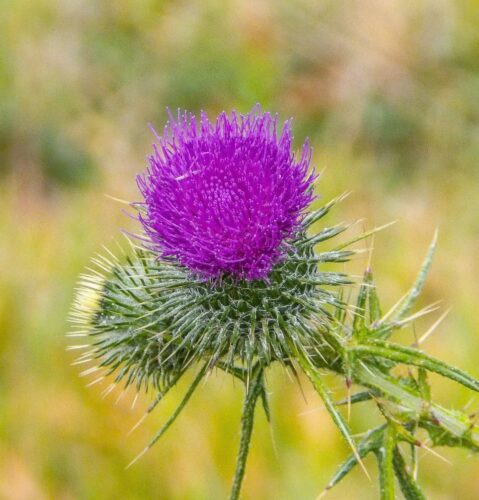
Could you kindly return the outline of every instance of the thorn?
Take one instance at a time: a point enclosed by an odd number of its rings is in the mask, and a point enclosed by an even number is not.
[[[328,485],[323,491],[323,492],[318,495],[316,499],[316,500],[320,500],[321,499],[328,493],[331,488],[332,487]]]
[[[275,438],[273,426],[270,420],[269,425],[270,433],[273,450],[276,459],[277,458],[279,457],[279,455],[276,440]]]
[[[125,395],[127,390],[123,389],[118,396],[114,404],[117,405],[120,401]]]
[[[323,176],[327,169],[327,166],[324,166],[317,174],[314,179],[313,185],[314,184],[316,184]]]
[[[103,389],[102,395],[101,393],[103,399],[107,397],[114,389],[116,385],[116,384],[113,383],[104,390]]]
[[[394,312],[403,301],[409,293],[409,291],[404,294],[400,298],[389,310],[388,312],[384,314],[382,318],[379,321],[379,325],[385,322]]]
[[[419,466],[419,461],[416,455],[415,461],[414,459],[414,464],[413,477],[416,482],[418,480]],[[417,456],[417,453],[415,449],[414,449],[416,454]]]
[[[131,410],[133,410],[135,407],[138,400],[139,394],[140,393],[136,393],[136,394],[132,402],[131,406]]]
[[[414,342],[412,345],[412,347],[418,348],[419,346],[419,342],[417,334],[416,325],[414,322],[412,325],[412,327],[414,338]]]
[[[89,344],[85,344],[83,345],[78,345],[70,346],[66,348],[66,351],[77,350],[86,348],[91,346]]]
[[[472,397],[466,404],[463,408],[463,412],[466,412],[471,405],[476,401],[476,397]],[[473,415],[476,413],[472,414]]]
[[[347,394],[347,419],[348,423],[350,422],[351,412],[351,394],[352,380],[348,377],[346,378]]]
[[[369,249],[370,249],[368,257],[367,268],[367,272],[370,273],[371,273],[372,258],[372,251],[374,244],[375,238],[375,234],[373,234],[371,238],[371,241]]]
[[[477,421],[479,417],[479,412],[476,412],[469,415],[468,416],[470,420],[469,429],[470,432],[476,425]]]
[[[97,366],[93,366],[95,367],[91,367],[85,370],[80,373],[80,377],[84,377],[101,370],[101,367]]]
[[[90,387],[101,381],[105,379],[105,376],[101,376],[91,382],[85,385],[87,386],[84,387]]]
[[[435,456],[449,465],[453,466],[452,465],[452,463],[444,457],[437,452],[427,446],[423,443],[418,443],[418,445],[419,447],[424,449],[428,452]]]
[[[308,404],[307,398],[300,380],[298,377],[297,380],[296,378],[299,388],[300,392],[302,396],[303,400],[306,403],[304,404]]]
[[[125,467],[125,470],[129,469],[132,466],[143,456],[147,453],[146,452],[151,448],[148,446],[147,446]]]
[[[354,438],[357,438],[365,436],[369,431],[362,431],[364,432],[360,432],[356,434],[355,434],[350,435]]]
[[[362,460],[357,451],[356,447],[355,446],[351,449],[353,449],[353,454],[355,455],[356,459],[358,462],[369,481],[371,481],[371,477],[366,468]]]
[[[131,205],[131,202],[115,197],[110,195],[106,193],[104,193],[104,196],[107,198],[120,203],[124,204]]]
[[[321,406],[311,409],[307,410],[298,414],[298,416],[302,417],[305,416],[312,414],[318,411],[323,411],[326,409],[325,406]]]
[[[372,230],[366,232],[359,236],[360,237],[355,238],[346,244],[348,246],[351,244],[355,243],[356,241],[363,240],[385,229],[390,227],[398,222],[399,221],[395,220],[381,226],[373,228]],[[361,222],[365,219],[360,219],[355,222],[356,223]],[[343,247],[345,245],[336,248],[340,248],[339,249]]]
[[[94,359],[92,358],[88,358],[84,359],[79,359],[74,362],[71,363],[70,366],[75,366],[86,363],[90,362]]]
[[[440,301],[437,301],[425,307],[419,311],[399,321],[395,322],[396,325],[400,326],[414,321],[417,319],[432,313],[440,308]]]
[[[130,430],[127,434],[127,436],[131,435],[146,419],[148,415],[148,413],[145,413],[138,421]]]
[[[113,260],[113,261],[118,263],[119,261],[118,257],[106,246],[104,245],[102,245],[102,248],[110,255]]]
[[[433,325],[429,328],[427,332],[422,335],[417,342],[418,346],[419,345],[425,341],[436,329],[449,313],[451,311],[451,307],[443,313]]]
[[[205,387],[210,377],[213,372],[214,364],[213,367],[210,367],[205,374],[205,375],[203,378],[202,385]]]

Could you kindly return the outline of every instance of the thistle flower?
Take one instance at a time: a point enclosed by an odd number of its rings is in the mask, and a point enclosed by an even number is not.
[[[186,112],[178,115],[177,121],[172,117],[149,160],[150,168],[147,175],[138,177],[138,183],[145,200],[146,215],[139,215],[151,243],[151,248],[163,257],[174,257],[177,261],[203,277],[216,278],[226,274],[249,280],[265,278],[280,259],[285,256],[288,248],[287,241],[293,237],[300,226],[302,211],[311,202],[313,175],[307,173],[312,153],[307,143],[303,145],[301,157],[296,160],[291,150],[292,137],[291,122],[286,122],[280,131],[278,125],[278,117],[262,112],[258,107],[246,115],[221,113],[213,124],[204,111],[198,121],[194,115]]]
[[[323,263],[345,262],[356,252],[349,247],[372,234],[374,230],[327,249],[322,246],[349,227],[342,224],[313,231],[340,198],[306,214],[305,209],[313,198],[310,148],[306,143],[298,160],[291,151],[291,126],[288,121],[280,131],[277,118],[256,108],[248,115],[222,113],[213,124],[204,112],[199,120],[186,112],[171,120],[157,144],[148,172],[137,179],[145,201],[133,204],[142,228],[141,245],[131,242],[131,250],[94,259],[97,268],[82,278],[70,319],[77,326],[72,336],[87,337],[90,343],[72,347],[86,350],[76,363],[97,362],[83,374],[96,373],[95,384],[115,374],[108,393],[119,381],[138,390],[154,390],[157,395],[147,411],[148,415],[191,366],[201,366],[177,409],[139,456],[150,449],[173,423],[207,373],[216,367],[244,383],[245,392],[241,422],[241,437],[231,499],[239,498],[258,400],[269,419],[270,414],[264,374],[271,364],[280,363],[296,375],[299,369],[306,374],[353,453],[326,488],[332,487],[369,453],[376,454],[380,475],[381,498],[394,499],[395,476],[406,499],[424,498],[399,445],[407,442],[413,449],[425,446],[416,435],[418,429],[425,430],[434,446],[456,446],[479,452],[479,428],[472,417],[463,412],[448,410],[433,402],[427,377],[428,371],[439,374],[478,392],[479,380],[422,352],[418,343],[410,348],[389,340],[396,331],[406,327],[434,308],[410,313],[424,285],[436,243],[435,238],[412,289],[388,313],[383,313],[370,268],[366,271],[354,304],[345,303],[343,289],[354,282],[347,274],[322,270]],[[339,407],[369,401],[377,406],[386,422],[368,433],[357,445]],[[335,401],[323,378],[323,369],[343,378],[349,394],[344,401]],[[408,376],[397,375],[396,366],[408,365]],[[362,388],[351,395],[353,385]]]
[[[314,177],[309,171],[311,153],[307,142],[303,145],[301,158],[297,161],[291,150],[291,124],[287,121],[280,132],[277,118],[256,108],[249,115],[221,113],[214,126],[203,112],[200,122],[191,114],[179,114],[178,123],[171,120],[150,159],[149,174],[137,177],[145,202],[134,204],[145,233],[139,237],[143,245],[125,265],[107,264],[110,278],[106,280],[101,306],[90,323],[97,337],[96,354],[103,358],[102,364],[116,368],[123,365],[115,380],[125,379],[141,388],[166,386],[191,364],[206,359],[210,368],[220,364],[233,370],[238,362],[243,365],[249,378],[257,361],[266,366],[276,360],[290,366],[294,349],[325,350],[324,339],[314,332],[330,322],[330,307],[342,307],[341,300],[325,287],[351,283],[350,278],[343,273],[321,272],[317,263],[346,261],[354,252],[343,250],[315,253],[312,247],[341,233],[346,226],[327,228],[313,236],[307,236],[307,229],[327,214],[336,200],[305,216],[302,210],[313,200],[312,184]],[[293,340],[286,338],[282,328],[294,330]]]

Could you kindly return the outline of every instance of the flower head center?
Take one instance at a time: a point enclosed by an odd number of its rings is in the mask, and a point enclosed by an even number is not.
[[[293,236],[297,228],[301,212],[311,200],[311,176],[306,176],[311,155],[307,146],[298,162],[291,151],[291,132],[289,124],[285,126],[280,136],[277,132],[277,118],[256,109],[248,115],[241,115],[234,112],[229,116],[222,114],[213,124],[204,113],[199,121],[194,116],[184,113],[170,127],[151,158],[149,175],[138,180],[145,199],[148,216],[141,219],[154,249],[164,256],[173,256],[182,264],[207,278],[228,274],[247,279],[264,278],[284,253],[284,241]]]

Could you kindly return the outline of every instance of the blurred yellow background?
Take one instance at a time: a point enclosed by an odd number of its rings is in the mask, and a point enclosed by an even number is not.
[[[334,213],[335,222],[364,217],[367,229],[397,219],[399,223],[376,237],[373,265],[386,307],[396,301],[412,281],[436,227],[440,229],[439,248],[421,304],[439,300],[453,310],[427,345],[428,351],[479,376],[479,2],[475,0],[183,0],[169,1],[139,0],[13,0],[0,2],[0,323],[0,499],[219,499],[227,497],[238,444],[241,387],[222,375],[212,375],[164,439],[133,468],[124,469],[172,411],[187,384],[185,380],[132,436],[126,434],[147,408],[149,397],[142,397],[132,410],[133,393],[115,403],[118,393],[102,400],[100,383],[87,389],[67,345],[67,316],[77,278],[95,252],[121,238],[120,230],[134,227],[120,205],[104,195],[138,201],[134,175],[144,169],[153,138],[146,125],[151,121],[160,131],[165,121],[165,106],[215,112],[233,107],[246,112],[257,102],[284,118],[295,117],[295,138],[298,145],[309,135],[315,147],[314,164],[325,171],[318,189],[323,200],[349,190],[353,193]],[[268,376],[274,413],[270,430],[260,410],[245,482],[244,499],[314,499],[349,451],[305,381],[305,397],[281,369]],[[430,499],[479,499],[479,460],[459,450],[440,450],[452,465],[422,453],[420,478]],[[377,485],[358,469],[325,498],[376,499]],[[459,387],[434,379],[434,396],[445,405],[478,409],[479,405]],[[367,404],[354,408],[352,425],[357,432],[365,430],[374,416]],[[359,273],[366,263],[357,260],[347,269]],[[435,321],[432,316],[417,325],[418,331]],[[342,381],[331,379],[332,385],[342,392]],[[410,342],[414,334],[405,331],[404,340]]]

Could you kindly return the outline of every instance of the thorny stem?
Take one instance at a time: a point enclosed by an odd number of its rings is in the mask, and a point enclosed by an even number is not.
[[[240,445],[236,464],[236,468],[230,498],[230,500],[238,500],[245,471],[254,422],[254,414],[257,401],[262,392],[263,386],[263,367],[260,366],[256,368],[249,386],[246,391],[243,405],[241,421],[241,430]]]
[[[384,430],[383,443],[378,449],[376,453],[378,461],[380,485],[380,496],[381,500],[394,500],[395,496],[393,458],[396,443],[394,433],[394,429],[389,426]]]

